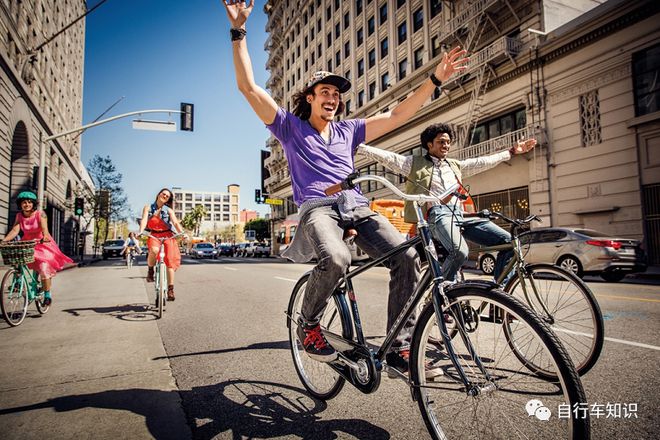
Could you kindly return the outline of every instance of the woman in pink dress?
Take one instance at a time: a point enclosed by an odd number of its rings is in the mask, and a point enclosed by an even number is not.
[[[18,196],[16,202],[21,212],[17,213],[15,223],[12,228],[2,241],[5,242],[13,240],[22,230],[23,234],[21,240],[37,240],[34,253],[34,262],[27,266],[31,269],[36,270],[40,275],[42,282],[42,288],[44,292],[44,302],[47,306],[52,302],[51,293],[52,277],[68,263],[74,263],[71,259],[62,253],[52,238],[48,230],[46,214],[37,209],[37,198],[35,194],[29,191],[23,191]]]

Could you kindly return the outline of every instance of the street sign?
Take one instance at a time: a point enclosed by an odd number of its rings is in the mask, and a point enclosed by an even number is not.
[[[275,199],[267,198],[266,200],[265,198],[265,203],[271,205],[283,205],[283,199]]]
[[[245,233],[245,238],[248,240],[255,240],[256,238],[256,231],[254,230],[246,230]]]
[[[148,130],[161,131],[169,131],[171,132],[176,131],[176,124],[171,121],[142,120],[137,119],[133,121],[133,128],[136,129]]]

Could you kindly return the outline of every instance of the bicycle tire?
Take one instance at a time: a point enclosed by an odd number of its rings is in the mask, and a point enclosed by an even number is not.
[[[503,321],[518,322],[517,335],[528,341],[528,348],[544,358],[546,362],[555,368],[557,380],[551,381],[529,372],[516,356],[511,356],[509,343],[504,336],[502,321],[483,319],[470,333],[460,330],[460,335],[451,341],[457,359],[471,383],[480,386],[476,395],[469,395],[462,380],[446,351],[426,342],[437,323],[433,305],[429,304],[421,314],[413,336],[410,361],[413,393],[429,432],[434,439],[455,438],[522,438],[587,440],[590,436],[588,413],[581,418],[571,411],[574,404],[586,404],[585,394],[578,375],[568,355],[550,328],[525,305],[500,289],[468,284],[445,292],[450,302],[443,308],[443,313],[452,313],[455,320],[460,319],[454,306],[469,303],[475,310],[485,303],[503,315]],[[425,373],[429,364],[436,370],[441,368],[444,374],[433,379],[426,379]],[[478,367],[475,358],[481,361],[491,378],[486,377]],[[476,357],[468,350],[466,340],[473,345]],[[550,420],[540,419],[549,413]],[[562,407],[566,418],[560,417]],[[539,407],[534,400],[542,402]]]
[[[291,353],[296,372],[303,385],[310,395],[320,400],[327,400],[336,396],[341,390],[345,383],[345,378],[325,363],[311,359],[305,352],[297,336],[298,320],[301,316],[301,309],[307,283],[311,273],[307,273],[300,278],[292,292],[287,312],[287,323]],[[347,308],[345,302],[333,296],[334,300],[329,300],[320,324],[324,332],[337,332],[347,339],[352,337],[352,328],[346,317]]]
[[[21,275],[17,270],[12,268],[5,273],[0,284],[0,305],[3,317],[10,326],[15,327],[21,324],[25,319],[27,312],[28,302],[27,281],[21,279]]]
[[[596,363],[602,350],[604,341],[604,323],[602,313],[596,298],[588,287],[581,279],[571,272],[556,266],[548,264],[535,264],[526,266],[526,271],[531,277],[524,282],[534,282],[541,298],[552,315],[552,319],[548,317],[533,293],[529,292],[531,302],[525,298],[517,272],[509,281],[504,290],[525,303],[545,321],[549,324],[558,337],[569,354],[579,374],[582,375],[589,371]],[[538,374],[549,374],[530,362],[529,367]],[[514,350],[514,354],[524,361],[522,354],[518,350]],[[527,284],[527,290],[533,287]]]
[[[132,268],[133,264],[133,259],[131,255],[128,255],[126,260],[127,268],[130,269]]]
[[[161,319],[166,307],[165,303],[167,299],[166,298],[166,281],[167,277],[166,272],[166,268],[164,263],[158,263],[155,268],[154,272],[154,276],[156,297],[157,319]]]

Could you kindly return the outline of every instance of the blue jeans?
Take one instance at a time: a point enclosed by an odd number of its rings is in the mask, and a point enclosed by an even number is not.
[[[309,322],[314,322],[320,319],[334,288],[351,264],[351,254],[343,239],[344,228],[349,226],[357,230],[358,234],[355,239],[356,244],[372,258],[377,258],[403,242],[403,236],[385,217],[365,207],[359,207],[354,210],[352,221],[342,221],[336,205],[313,208],[301,221],[301,230],[314,244],[318,262],[311,275],[307,285],[302,307],[303,317]],[[387,263],[390,273],[387,319],[388,332],[416,287],[420,277],[420,261],[416,250],[412,247],[391,258]],[[397,347],[406,345],[410,340],[415,319],[413,315],[406,324],[392,346]]]
[[[489,220],[481,218],[472,218],[464,219],[462,213],[451,209],[445,206],[433,206],[429,212],[429,227],[433,238],[447,250],[449,254],[442,266],[444,279],[454,280],[456,274],[466,259],[469,251],[466,239],[481,245],[488,246],[510,243],[512,238],[509,233]],[[513,250],[499,252],[494,270],[494,276],[496,280],[512,256]]]

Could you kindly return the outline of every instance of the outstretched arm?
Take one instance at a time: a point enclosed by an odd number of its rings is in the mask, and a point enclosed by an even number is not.
[[[411,95],[389,112],[384,113],[371,117],[366,120],[366,142],[376,139],[408,121],[421,107],[426,100],[431,96],[436,87],[429,78]],[[462,71],[466,69],[469,58],[465,57],[466,51],[457,46],[448,53],[444,53],[442,60],[438,65],[434,71],[435,77],[443,83],[450,78],[453,73]]]
[[[11,229],[2,240],[2,242],[7,242],[13,240],[20,232],[20,224],[17,220],[14,225]]]
[[[266,124],[271,124],[274,120],[278,109],[278,105],[266,91],[255,83],[250,57],[247,49],[247,45],[245,37],[246,26],[246,22],[255,4],[255,0],[251,0],[248,6],[246,1],[226,0],[221,0],[225,7],[232,30],[242,30],[242,36],[232,41],[233,56],[237,86],[259,118]],[[240,32],[233,31],[239,35]]]

